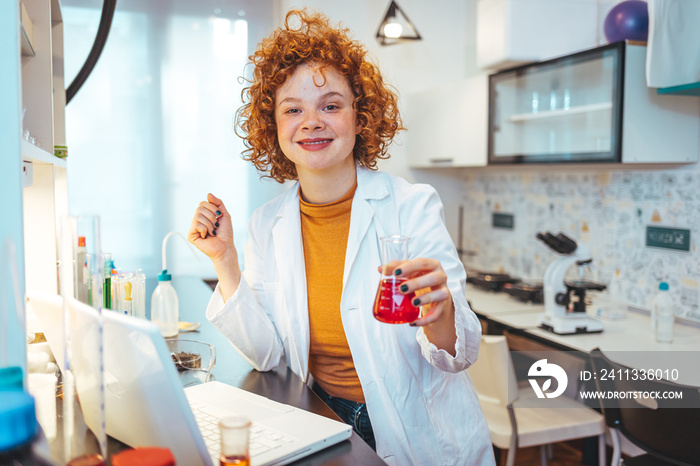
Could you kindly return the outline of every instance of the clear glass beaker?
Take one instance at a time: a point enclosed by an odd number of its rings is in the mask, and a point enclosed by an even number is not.
[[[250,465],[250,433],[252,421],[246,417],[242,416],[235,416],[222,419],[219,421],[220,437],[220,451],[219,466],[246,466]]]
[[[412,322],[418,318],[421,308],[413,306],[412,301],[416,295],[412,292],[406,294],[400,293],[400,286],[408,279],[394,276],[394,270],[399,263],[408,260],[408,249],[410,237],[405,236],[393,235],[380,238],[382,265],[382,273],[374,304],[373,313],[374,317],[381,322],[396,324]]]
[[[212,380],[212,371],[216,363],[216,350],[215,346],[202,341],[174,338],[169,338],[165,340],[171,353],[171,356],[178,371],[184,388],[191,385],[205,383]]]

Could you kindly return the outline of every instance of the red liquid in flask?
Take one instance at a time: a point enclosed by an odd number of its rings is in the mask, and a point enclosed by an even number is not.
[[[412,301],[416,295],[412,292],[403,295],[399,290],[399,286],[408,279],[402,278],[382,278],[381,279],[375,300],[373,312],[375,318],[382,322],[394,324],[409,323],[415,321],[419,316],[420,308],[412,305]]]
[[[221,455],[219,461],[219,466],[250,466],[250,460],[248,456],[237,455],[229,456]]]

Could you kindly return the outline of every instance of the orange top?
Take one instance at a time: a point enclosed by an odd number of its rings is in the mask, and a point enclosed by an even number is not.
[[[315,380],[329,395],[364,403],[364,396],[355,368],[341,320],[340,305],[345,256],[350,223],[352,200],[357,186],[356,182],[348,193],[340,199],[329,204],[310,204],[303,201],[300,195],[301,226],[306,272],[309,318],[310,344],[309,369]]]

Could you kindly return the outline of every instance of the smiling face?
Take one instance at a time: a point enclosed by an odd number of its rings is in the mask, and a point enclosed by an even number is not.
[[[356,113],[353,107],[354,97],[347,79],[331,66],[320,68],[313,64],[303,64],[277,89],[275,103],[275,117],[279,144],[285,156],[295,164],[300,181],[311,176],[332,176],[336,178],[348,174],[354,177],[355,164],[353,156],[356,135],[360,129],[357,124]]]

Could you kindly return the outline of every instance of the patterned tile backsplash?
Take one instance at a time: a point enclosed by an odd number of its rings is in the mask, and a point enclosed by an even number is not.
[[[589,246],[594,260],[589,278],[610,285],[614,276],[628,305],[649,310],[661,280],[668,282],[678,316],[700,322],[700,252],[697,247],[697,235],[700,230],[700,170],[594,172],[581,170],[574,173],[557,171],[549,173],[518,172],[494,173],[479,171],[470,172],[466,177],[464,203],[464,248],[477,253],[467,261],[469,266],[480,270],[501,271],[524,280],[541,281],[547,265],[559,256],[535,238],[538,232],[561,232]],[[647,225],[687,229],[691,231],[689,253],[647,247],[645,241]],[[492,212],[514,214],[514,226],[512,230],[491,227]]]

